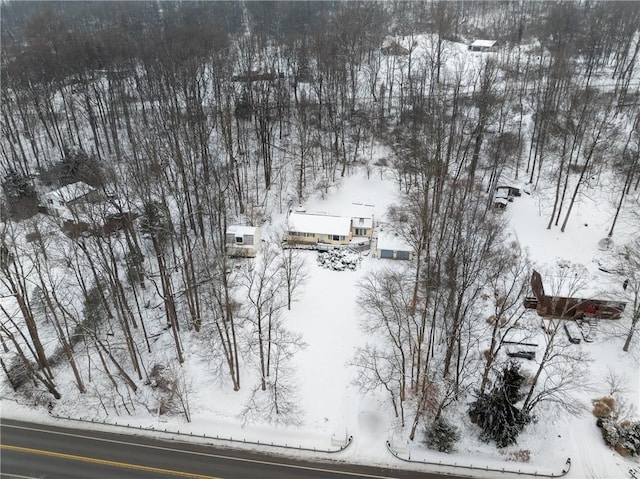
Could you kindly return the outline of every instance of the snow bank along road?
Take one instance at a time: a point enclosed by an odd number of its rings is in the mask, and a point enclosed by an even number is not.
[[[266,455],[254,452],[237,451],[179,442],[162,441],[143,437],[73,429],[2,419],[0,426],[0,478],[90,479],[111,479],[124,476],[128,479],[175,478],[198,479],[315,479],[322,478],[417,479],[456,478],[450,475],[444,476],[419,472],[332,463],[315,463]]]

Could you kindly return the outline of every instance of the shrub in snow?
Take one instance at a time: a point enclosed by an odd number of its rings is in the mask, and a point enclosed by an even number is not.
[[[640,422],[629,422],[627,423],[622,423],[619,427],[619,446],[631,456],[636,456],[640,455]]]
[[[487,442],[494,440],[498,447],[505,447],[515,443],[518,435],[531,418],[515,405],[522,399],[521,388],[526,378],[520,371],[520,365],[512,362],[505,366],[492,390],[479,396],[476,401],[472,403],[469,412],[472,422],[476,423],[482,428],[481,439]]]
[[[30,378],[29,372],[26,366],[19,356],[15,355],[8,363],[8,368],[3,362],[2,365],[7,378],[13,390],[16,391],[24,384],[29,382]]]
[[[170,385],[171,381],[167,375],[167,370],[166,366],[157,363],[153,365],[153,366],[149,374],[150,385],[154,388],[157,388],[163,391],[170,391]]]
[[[453,451],[455,442],[461,438],[457,428],[445,419],[441,417],[439,417],[426,427],[425,443],[430,448],[442,452],[448,453]]]
[[[624,413],[619,412],[620,407],[613,397],[608,396],[592,400],[594,407],[593,414],[598,418],[596,424],[600,428],[604,440],[607,445],[615,450],[624,457],[640,455],[640,422],[623,421],[618,423],[617,419]]]
[[[612,417],[616,408],[615,398],[608,396],[603,397],[592,400],[593,408],[593,415],[597,418],[607,418]]]
[[[317,261],[320,266],[324,268],[336,271],[351,270],[355,270],[359,265],[361,260],[361,256],[359,253],[347,248],[343,248],[341,249],[333,249],[326,252],[319,253]]]
[[[156,362],[153,366],[149,375],[149,385],[156,390],[156,403],[151,406],[150,410],[156,411],[159,415],[183,413],[188,423],[191,422],[191,414],[189,402],[189,397],[192,390],[192,385],[183,371],[178,371],[173,365],[165,366]]]
[[[597,426],[601,428],[601,432],[605,443],[611,447],[614,447],[618,443],[619,437],[618,430],[618,426],[614,419],[608,418],[600,418],[597,422]]]
[[[625,421],[621,423],[617,423],[613,418],[599,418],[597,422],[598,427],[600,427],[603,438],[606,444],[617,451],[621,455],[625,457],[630,456],[636,456],[640,455],[640,422],[635,422]]]
[[[524,462],[529,462],[531,455],[530,450],[526,449],[519,449],[521,450],[511,451],[507,454],[507,458],[509,461]]]

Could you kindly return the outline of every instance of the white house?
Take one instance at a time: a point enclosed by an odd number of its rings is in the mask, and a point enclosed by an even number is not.
[[[81,203],[91,201],[96,199],[98,193],[96,189],[82,181],[67,185],[52,191],[46,193],[41,196],[41,206],[46,213],[58,217],[66,217],[73,213],[76,207]]]
[[[350,217],[316,214],[309,214],[297,211],[290,213],[288,219],[287,238],[287,242],[291,244],[305,244],[312,245],[325,244],[335,246],[343,246],[349,244],[352,238],[352,222]]]
[[[370,239],[373,235],[374,221],[373,209],[374,205],[359,203],[352,203],[350,210],[351,222],[351,235],[354,237],[366,237]]]
[[[414,256],[412,247],[401,237],[395,233],[391,233],[380,231],[378,233],[376,247],[376,257],[386,259],[407,260],[411,260]]]
[[[225,238],[226,251],[228,255],[239,257],[255,257],[261,244],[260,231],[259,227],[240,225],[231,225],[227,227]]]
[[[495,51],[497,45],[497,41],[493,40],[476,40],[468,46],[468,51],[483,52],[490,52]]]

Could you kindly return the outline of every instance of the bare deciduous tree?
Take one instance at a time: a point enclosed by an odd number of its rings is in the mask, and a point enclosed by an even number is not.
[[[640,238],[634,238],[622,247],[620,252],[617,256],[618,260],[617,268],[620,285],[612,285],[615,288],[621,287],[618,294],[627,304],[625,309],[624,318],[629,321],[628,330],[623,347],[623,351],[628,352],[630,348],[634,338],[640,318]]]
[[[250,326],[249,330],[250,338],[249,344],[253,346],[253,341],[257,342],[259,369],[261,377],[261,388],[265,392],[270,371],[273,336],[278,328],[280,311],[285,305],[279,293],[282,283],[282,279],[279,273],[278,264],[278,253],[274,247],[267,245],[253,263],[246,264],[241,273],[243,285],[246,290],[248,302],[246,316],[247,322]]]
[[[531,379],[528,391],[522,407],[523,412],[530,415],[536,407],[543,403],[552,403],[558,408],[572,414],[579,414],[585,405],[576,400],[575,394],[590,387],[588,368],[591,359],[582,349],[578,348],[564,337],[564,321],[572,321],[550,318],[542,319],[545,341],[543,354]],[[571,265],[563,265],[557,267],[553,275],[547,276],[551,283],[549,294],[553,297],[567,296],[572,297],[578,296],[580,291],[586,285],[587,275],[585,268]]]
[[[279,251],[279,265],[283,281],[286,291],[286,299],[287,309],[291,311],[291,304],[299,288],[304,285],[307,277],[307,267],[305,258],[302,252],[293,248],[286,248]]]
[[[488,299],[493,302],[492,314],[488,321],[490,332],[486,335],[490,338],[489,347],[483,351],[485,363],[478,394],[483,394],[488,383],[489,375],[510,332],[521,327],[521,320],[523,315],[522,304],[525,295],[529,289],[530,279],[530,265],[528,259],[517,243],[513,243],[504,253],[503,257],[498,258],[492,269],[488,285],[494,296]]]

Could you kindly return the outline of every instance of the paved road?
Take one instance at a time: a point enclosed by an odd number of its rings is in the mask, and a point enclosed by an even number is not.
[[[315,479],[357,478],[382,479],[433,479],[455,477],[399,470],[330,463],[314,463],[243,451],[231,450],[179,442],[161,441],[138,436],[72,429],[2,419],[0,423],[0,478],[5,479],[13,478],[62,479],[112,479],[116,478],[137,479]]]

